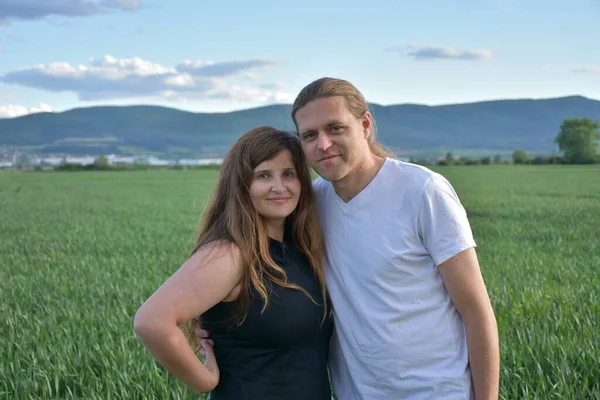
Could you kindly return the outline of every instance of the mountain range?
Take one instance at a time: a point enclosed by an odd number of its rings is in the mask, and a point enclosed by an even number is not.
[[[237,137],[248,130],[261,125],[271,125],[284,129],[294,129],[290,115],[291,105],[274,105],[224,113],[194,113],[166,107],[136,105],[132,106],[99,106],[74,109],[62,112],[40,113],[9,119],[0,119],[0,145],[43,153],[98,154],[158,154],[170,156],[222,156]],[[554,138],[559,131],[561,122],[566,118],[585,117],[600,121],[600,101],[578,96],[547,99],[502,100],[434,106],[411,104],[387,105],[370,104],[378,129],[378,139],[399,154],[441,153],[458,150],[481,152],[509,152],[516,149],[549,154],[555,150]]]

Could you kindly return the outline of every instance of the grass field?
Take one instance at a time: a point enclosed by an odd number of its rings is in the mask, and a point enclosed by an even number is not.
[[[0,399],[138,399],[198,398],[155,364],[133,334],[133,315],[142,302],[184,261],[191,245],[198,219],[214,182],[216,171],[157,171],[149,172],[0,173]],[[553,166],[535,167],[491,166],[487,167],[446,167],[437,169],[452,182],[467,209],[478,245],[478,254],[499,323],[502,356],[501,397],[505,399],[600,399],[600,168]]]

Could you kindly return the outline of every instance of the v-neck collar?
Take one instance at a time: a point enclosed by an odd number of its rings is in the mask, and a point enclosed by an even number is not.
[[[387,174],[388,166],[390,160],[387,156],[379,170],[370,182],[363,189],[347,202],[344,201],[335,190],[333,183],[330,182],[330,187],[336,202],[341,209],[345,211],[349,211],[356,208],[362,207],[369,197],[369,193],[376,189],[374,189],[385,176]]]

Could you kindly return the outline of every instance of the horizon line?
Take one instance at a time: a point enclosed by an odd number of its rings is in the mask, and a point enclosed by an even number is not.
[[[291,106],[291,103],[272,103],[248,107],[236,108],[226,111],[204,111],[181,108],[176,106],[147,103],[136,103],[132,104],[100,104],[85,106],[76,106],[59,110],[45,111],[33,113],[7,118],[0,118],[0,119],[13,119],[26,117],[32,115],[45,113],[58,114],[64,113],[80,109],[103,108],[148,107],[156,107],[197,114],[227,114],[253,110],[276,106]],[[549,97],[541,97],[537,98],[533,97],[495,98],[480,100],[433,104],[419,103],[415,102],[391,103],[386,104],[367,101],[370,106],[386,107],[407,106],[432,107],[431,108],[439,107],[465,105],[477,104],[494,102],[515,101],[539,101],[556,100],[570,98],[582,98],[594,101],[600,101],[599,99],[579,94],[566,95]]]

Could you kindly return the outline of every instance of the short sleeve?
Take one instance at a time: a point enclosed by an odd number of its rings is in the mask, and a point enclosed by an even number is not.
[[[476,246],[466,212],[457,194],[447,179],[438,174],[433,174],[425,186],[422,194],[418,220],[419,232],[424,245],[437,266],[464,250]]]

